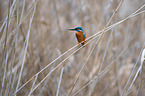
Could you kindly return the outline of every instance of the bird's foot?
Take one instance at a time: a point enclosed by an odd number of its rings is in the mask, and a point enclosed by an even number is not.
[[[85,45],[81,45],[84,47],[85,47]]]

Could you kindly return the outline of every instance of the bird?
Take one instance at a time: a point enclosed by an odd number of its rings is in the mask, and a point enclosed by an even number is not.
[[[76,34],[75,34],[79,45],[81,43],[83,46],[85,43],[86,35],[85,34],[82,28],[83,27],[77,27],[73,29],[69,29],[67,30],[76,31]],[[84,41],[84,42],[83,43],[83,41]]]

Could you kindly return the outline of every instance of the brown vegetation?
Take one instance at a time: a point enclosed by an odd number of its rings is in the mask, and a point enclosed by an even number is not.
[[[92,35],[96,34],[104,28],[119,4],[122,0],[38,0],[8,0],[1,0],[0,3],[0,69],[0,92],[1,96],[12,96],[18,89],[17,96],[25,96],[31,94],[41,96],[67,96],[83,65],[88,57],[100,34],[93,36]],[[140,58],[145,44],[145,0],[125,0],[118,11],[113,18],[109,26],[126,18],[130,15],[130,18],[125,20],[121,23],[115,25],[105,32],[88,60],[79,78],[72,91],[70,96],[74,95],[79,96],[88,96],[92,93],[92,96],[124,96],[128,94],[128,96],[145,95],[145,93],[141,93],[145,90],[144,86],[141,86],[144,81],[144,75],[138,72],[139,69],[142,62],[139,61],[144,58]],[[88,39],[86,42],[87,45],[83,48],[81,45],[77,46],[77,41],[74,33],[68,31],[69,28],[73,28],[81,25]],[[67,53],[48,67],[47,66],[54,60],[63,54],[65,52]],[[76,94],[85,84],[90,84],[77,94]],[[133,13],[138,10],[142,6],[144,7],[136,13],[131,15]],[[41,83],[40,83],[42,79],[46,79]],[[140,12],[143,12],[138,15],[135,15]],[[76,52],[70,56],[69,55],[74,52]],[[26,83],[29,79],[30,83]],[[40,84],[38,88],[36,84]],[[46,69],[42,71],[43,67]],[[61,65],[56,68],[60,63]],[[48,74],[49,76],[45,78]],[[145,69],[141,67],[141,69]]]

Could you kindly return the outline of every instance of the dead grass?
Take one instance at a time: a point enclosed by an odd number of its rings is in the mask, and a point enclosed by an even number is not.
[[[1,96],[9,96],[16,95],[21,96],[32,95],[47,96],[66,96],[70,92],[70,96],[124,96],[139,96],[144,95],[145,88],[142,85],[144,81],[144,59],[145,37],[145,12],[145,1],[129,0],[125,0],[118,11],[110,23],[108,28],[107,24],[106,30],[100,39],[89,58],[87,63],[86,60],[104,28],[114,12],[121,0],[116,1],[110,0],[78,0],[74,1],[68,0],[37,0],[33,1],[27,0],[19,1],[21,0],[2,0],[0,3],[0,62],[1,65],[0,70],[0,92]],[[86,46],[84,47],[76,45],[77,43],[74,33],[68,32],[67,28],[72,28],[78,26],[82,26],[87,36]],[[80,71],[82,66],[86,63],[72,91],[72,93],[70,90]]]

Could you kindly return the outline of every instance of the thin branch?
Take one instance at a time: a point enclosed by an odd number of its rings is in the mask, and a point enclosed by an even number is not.
[[[62,67],[60,77],[58,85],[57,92],[56,96],[59,96],[59,91],[61,82],[64,69],[64,67]]]
[[[22,64],[20,72],[19,77],[16,88],[16,92],[18,89],[21,78],[22,72],[24,67],[24,63],[27,51],[29,41],[30,31],[33,19],[36,8],[36,7],[35,5],[34,10],[32,14],[32,18],[31,16],[29,26],[26,38],[24,45],[23,49],[24,47],[24,52],[22,49],[22,59],[21,57],[22,61]],[[15,95],[16,95],[16,94],[15,93]]]
[[[128,81],[127,81],[125,86],[121,94],[121,96],[122,96],[127,86],[128,85],[131,78],[133,74],[133,72],[134,72],[139,60],[140,56],[145,45],[145,44],[144,44],[141,50],[137,60],[135,65],[128,79]],[[129,89],[130,89],[130,88],[129,87]]]

